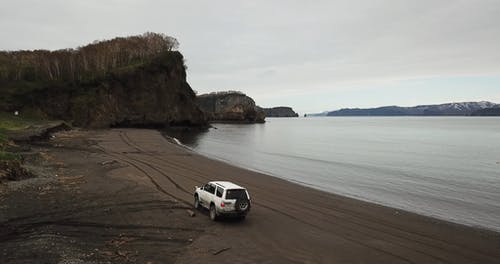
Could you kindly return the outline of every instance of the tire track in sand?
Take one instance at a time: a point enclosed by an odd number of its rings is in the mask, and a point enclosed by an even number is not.
[[[393,257],[401,260],[407,263],[415,263],[409,259],[395,254],[387,250],[382,249],[375,247],[371,245],[352,238],[346,235],[336,234],[346,240],[363,246],[371,249],[377,251],[384,253]],[[258,205],[275,212],[283,215],[291,219],[318,229],[324,231],[328,231],[321,227],[308,222],[301,219],[297,217],[282,211],[270,207],[259,203],[255,203]],[[147,154],[148,152],[143,149],[135,144],[133,142],[126,134],[126,132],[120,131],[119,135],[123,142],[129,146],[133,148],[139,152],[143,153],[149,157],[155,157]],[[128,157],[126,157],[141,163],[153,169],[163,175],[177,188],[190,195],[192,194],[182,187],[171,178],[164,173],[159,169],[148,163]]]

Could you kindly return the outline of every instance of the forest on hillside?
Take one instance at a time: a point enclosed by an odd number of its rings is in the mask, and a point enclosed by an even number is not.
[[[148,32],[138,36],[120,37],[104,41],[96,41],[92,44],[74,49],[65,49],[53,51],[44,50],[22,51],[0,51],[0,82],[19,81],[80,81],[97,77],[104,75],[112,69],[140,65],[149,61],[160,53],[177,49],[179,44],[175,38],[162,34]]]

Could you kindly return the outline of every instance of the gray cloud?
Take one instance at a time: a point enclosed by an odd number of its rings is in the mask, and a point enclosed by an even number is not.
[[[42,48],[53,49],[79,46],[94,40],[141,33],[147,31],[163,32],[178,38],[189,68],[189,80],[194,89],[203,92],[218,90],[241,90],[265,102],[279,104],[283,93],[307,95],[319,91],[338,91],[360,86],[378,86],[390,81],[445,76],[499,75],[500,71],[500,18],[500,2],[495,0],[461,1],[442,0],[438,1],[368,0],[346,1],[227,1],[212,1],[96,0],[78,1],[48,0],[44,1],[26,0],[6,1],[2,0],[0,14],[0,49],[29,49]]]

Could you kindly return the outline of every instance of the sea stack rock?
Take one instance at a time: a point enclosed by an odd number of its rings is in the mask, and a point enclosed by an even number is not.
[[[265,114],[262,108],[258,107],[253,99],[243,93],[235,91],[229,91],[225,92],[216,92],[197,96],[197,103],[201,110],[203,111],[210,121],[217,122],[227,122],[250,123],[261,123],[265,122]]]

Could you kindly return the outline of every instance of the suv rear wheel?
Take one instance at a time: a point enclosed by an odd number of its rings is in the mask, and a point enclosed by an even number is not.
[[[217,214],[216,209],[214,204],[211,204],[210,209],[209,215],[211,220],[214,221],[218,220],[217,219]]]

